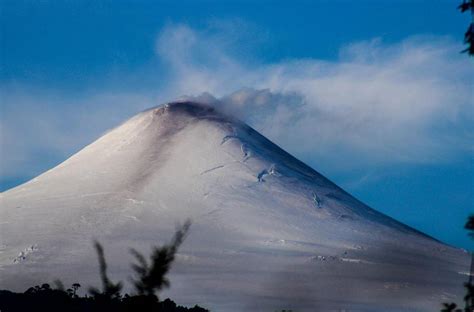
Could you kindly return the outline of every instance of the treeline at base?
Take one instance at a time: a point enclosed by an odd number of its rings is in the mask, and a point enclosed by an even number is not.
[[[164,312],[207,312],[208,310],[198,306],[190,308],[179,306],[173,301],[169,299],[159,301],[157,296],[153,295],[118,295],[111,297],[106,295],[100,294],[93,296],[78,296],[72,288],[66,290],[62,289],[52,289],[49,284],[42,284],[44,285],[32,287],[23,293],[16,293],[5,290],[0,290],[0,311],[5,312],[47,311],[54,312],[103,312],[107,311],[128,312],[139,312],[143,311]]]
[[[99,272],[102,285],[101,289],[93,287],[88,289],[89,295],[79,296],[78,291],[81,285],[75,282],[70,288],[66,289],[60,280],[55,281],[55,289],[48,284],[44,284],[30,288],[23,293],[16,293],[6,290],[0,290],[0,312],[30,312],[34,311],[63,312],[104,312],[108,311],[121,312],[129,311],[138,312],[146,311],[151,312],[204,312],[209,311],[197,305],[191,308],[179,306],[169,298],[161,302],[156,294],[162,289],[169,286],[170,282],[166,276],[170,269],[178,248],[184,240],[188,232],[190,225],[189,221],[176,231],[171,243],[160,247],[154,247],[148,259],[136,250],[130,249],[136,261],[131,266],[135,274],[133,281],[135,291],[133,295],[126,294],[122,295],[121,291],[124,285],[120,282],[113,283],[107,274],[107,265],[103,248],[101,244],[94,242],[99,262]]]

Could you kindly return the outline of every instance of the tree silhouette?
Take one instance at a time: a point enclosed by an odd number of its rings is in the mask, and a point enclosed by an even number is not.
[[[465,225],[465,230],[466,228],[469,232],[469,234],[474,240],[474,215],[470,215],[472,216],[469,216],[468,220]]]
[[[89,290],[90,294],[95,297],[103,297],[107,299],[112,299],[120,297],[120,292],[122,288],[122,284],[123,283],[119,282],[115,284],[108,278],[107,271],[107,266],[105,258],[104,251],[102,246],[99,242],[95,241],[94,244],[98,257],[99,262],[100,276],[102,284],[102,291],[92,286]]]
[[[467,52],[469,56],[474,56],[474,0],[463,0],[463,1],[458,7],[458,8],[461,12],[462,13],[469,11],[471,12],[471,22],[468,27],[464,35],[464,43],[468,45],[466,49],[462,51],[463,53]]]
[[[77,295],[77,290],[82,286],[78,283],[74,283],[73,285],[72,283],[72,287],[73,293],[72,292],[73,297],[76,297]]]
[[[171,267],[171,265],[175,258],[176,253],[179,247],[183,242],[189,230],[191,224],[188,219],[181,228],[177,229],[173,238],[170,243],[161,247],[154,247],[150,256],[150,261],[148,262],[144,256],[135,249],[131,249],[130,251],[135,258],[137,262],[132,264],[132,268],[135,272],[136,278],[132,280],[136,290],[139,295],[151,296],[155,296],[157,292],[168,286],[169,288],[169,281],[166,276]]]
[[[456,307],[458,306],[454,303],[443,303],[443,310],[442,308],[441,312],[462,312],[462,310]]]
[[[463,299],[465,303],[464,310],[458,307],[457,303],[443,303],[443,307],[442,312],[474,312],[474,284],[473,280],[474,266],[474,254],[471,254],[471,265],[470,269],[468,282],[464,283],[464,287],[466,288],[466,294]],[[469,235],[474,239],[474,215],[470,215],[464,227],[469,231],[470,231]]]

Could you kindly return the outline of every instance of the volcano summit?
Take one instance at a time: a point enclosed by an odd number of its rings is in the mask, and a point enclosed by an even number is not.
[[[281,149],[247,125],[207,105],[190,102],[175,102],[142,112],[106,134],[58,166],[22,185],[0,194],[0,287],[24,292],[26,287],[60,278],[67,284],[78,282],[84,285],[98,285],[98,266],[92,242],[95,238],[104,245],[109,264],[110,277],[127,281],[131,257],[128,249],[132,247],[147,254],[151,246],[166,242],[172,234],[176,225],[190,219],[192,224],[189,236],[180,250],[170,276],[172,287],[163,294],[171,296],[180,304],[198,304],[214,311],[272,311],[286,309],[301,311],[335,310],[339,309],[371,311],[433,311],[439,309],[441,302],[462,300],[463,286],[469,266],[469,255],[464,251],[450,247],[366,206],[317,172]]]

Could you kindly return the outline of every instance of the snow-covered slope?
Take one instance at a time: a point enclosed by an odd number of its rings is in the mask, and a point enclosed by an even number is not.
[[[299,311],[346,309],[378,311],[434,311],[444,301],[461,299],[469,262],[469,254],[443,244],[368,207],[243,123],[218,112],[209,106],[187,102],[175,102],[140,113],[53,169],[20,186],[0,194],[0,288],[23,290],[28,286],[61,278],[66,283],[79,282],[84,285],[98,285],[97,262],[92,242],[96,238],[104,244],[112,278],[126,280],[131,272],[129,248],[133,247],[146,253],[152,245],[164,243],[172,236],[176,225],[190,219],[192,223],[190,234],[182,248],[171,274],[171,289],[164,293],[182,304],[200,304],[216,311],[269,311],[292,308]]]

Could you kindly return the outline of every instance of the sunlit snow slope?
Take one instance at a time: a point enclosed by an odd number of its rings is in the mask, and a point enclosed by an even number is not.
[[[436,311],[444,301],[461,300],[469,262],[468,253],[443,244],[368,207],[240,121],[228,117],[205,105],[187,102],[176,102],[142,112],[100,138],[55,168],[20,186],[0,194],[0,287],[23,291],[26,287],[60,278],[66,284],[99,285],[98,266],[92,243],[95,238],[105,246],[111,278],[126,281],[131,273],[129,248],[135,248],[145,253],[154,245],[168,241],[177,225],[189,218],[192,222],[190,234],[182,248],[171,274],[171,288],[162,296],[170,296],[181,304],[199,304],[215,311],[272,311],[286,309],[301,311],[324,311],[334,309],[374,311]]]

